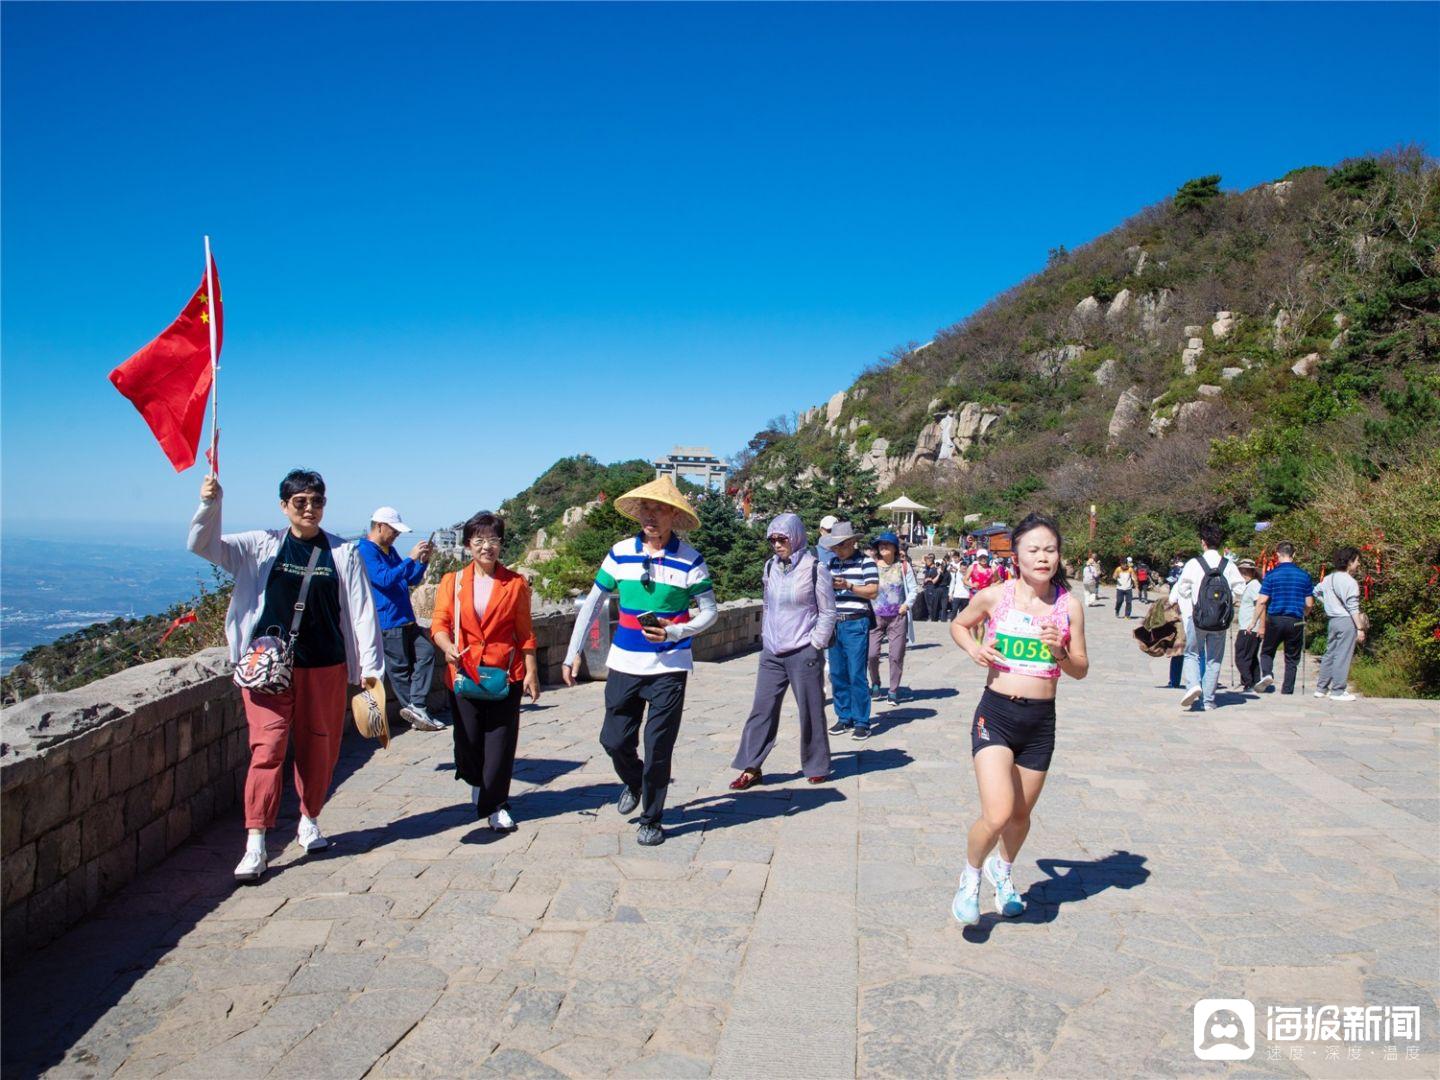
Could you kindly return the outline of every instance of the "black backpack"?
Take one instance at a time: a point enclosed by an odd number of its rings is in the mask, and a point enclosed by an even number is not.
[[[1227,630],[1234,619],[1234,601],[1231,587],[1225,576],[1228,559],[1222,557],[1216,567],[1207,567],[1202,559],[1201,564],[1204,569],[1204,574],[1196,596],[1192,619],[1196,629],[1211,632]]]

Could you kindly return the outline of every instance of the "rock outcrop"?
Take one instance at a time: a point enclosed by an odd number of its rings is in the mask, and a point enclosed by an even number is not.
[[[1139,386],[1131,386],[1120,395],[1112,414],[1108,429],[1109,440],[1112,445],[1137,425],[1143,413],[1144,403]]]
[[[1321,355],[1317,352],[1312,352],[1301,358],[1292,365],[1291,370],[1296,376],[1307,378],[1313,376],[1321,361]]]

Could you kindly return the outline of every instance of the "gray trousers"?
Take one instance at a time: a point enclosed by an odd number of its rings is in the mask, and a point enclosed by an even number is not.
[[[802,770],[807,777],[821,777],[829,775],[831,760],[824,710],[823,652],[807,646],[785,654],[762,651],[751,713],[745,723],[733,768],[759,770],[776,743],[782,705],[787,688],[793,688],[800,717],[800,746]]]
[[[1347,615],[1342,617],[1332,617],[1328,618],[1326,650],[1319,667],[1316,689],[1343,692],[1346,687],[1357,641],[1357,629],[1352,618]]]
[[[879,669],[882,637],[888,637],[888,690],[893,694],[898,692],[902,678],[910,616],[908,612],[889,617],[877,617],[875,626],[871,627],[868,646],[869,677],[872,686],[880,685]]]
[[[416,705],[423,709],[431,687],[435,653],[434,647],[428,635],[414,622],[382,631],[382,643],[386,661],[386,672],[395,696],[401,707]]]

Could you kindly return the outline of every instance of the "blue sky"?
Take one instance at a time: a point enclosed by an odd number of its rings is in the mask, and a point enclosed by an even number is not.
[[[184,526],[201,470],[177,475],[106,373],[166,326],[199,282],[202,234],[212,234],[227,305],[220,408],[228,523],[237,527],[277,523],[276,482],[295,463],[320,468],[331,486],[330,524],[354,528],[381,502],[427,529],[514,494],[559,456],[650,457],[682,442],[734,452],[771,416],[820,402],[894,345],[923,341],[1042,265],[1049,247],[1085,243],[1194,176],[1219,171],[1230,189],[1409,141],[1440,147],[1440,5],[818,5],[768,6],[156,5],[6,4],[3,9],[3,345],[2,524],[13,535],[69,523],[134,530]]]

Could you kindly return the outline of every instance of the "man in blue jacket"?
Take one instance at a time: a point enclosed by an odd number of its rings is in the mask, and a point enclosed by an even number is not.
[[[387,674],[400,707],[400,717],[417,730],[436,731],[445,726],[427,713],[425,705],[434,671],[434,647],[428,635],[418,626],[410,598],[410,588],[422,581],[433,549],[427,540],[414,545],[408,557],[402,559],[392,545],[400,535],[411,531],[394,507],[382,506],[373,512],[368,535],[356,545],[368,573],[381,630]]]

